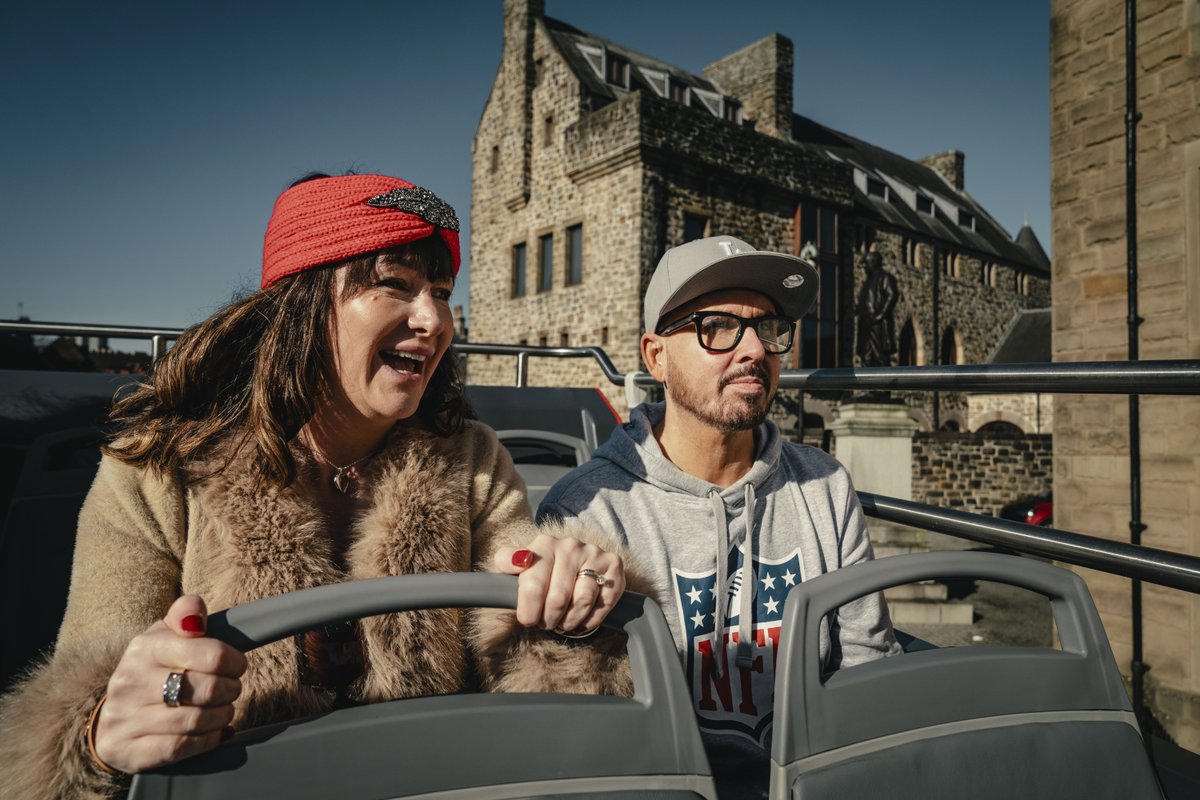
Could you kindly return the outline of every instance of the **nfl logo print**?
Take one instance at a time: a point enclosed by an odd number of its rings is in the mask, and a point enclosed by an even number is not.
[[[742,586],[743,552],[739,549],[730,553],[728,571],[730,583],[726,597],[717,602],[716,570],[694,574],[674,570],[677,608],[686,639],[685,667],[702,730],[746,737],[764,747],[768,747],[774,692],[775,669],[783,611],[787,594],[801,579],[798,551],[779,561],[754,560],[755,587]],[[737,667],[735,657],[739,636],[741,591],[754,591],[752,630],[755,644],[750,667]],[[721,643],[715,642],[715,616],[718,606],[726,619]]]

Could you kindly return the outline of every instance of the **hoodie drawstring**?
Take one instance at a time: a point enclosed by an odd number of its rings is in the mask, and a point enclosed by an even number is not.
[[[753,608],[753,598],[756,587],[756,579],[754,567],[754,537],[753,532],[755,495],[753,485],[747,482],[745,493],[745,503],[743,512],[744,522],[745,553],[743,565],[739,615],[739,638],[736,659],[737,666],[749,669],[753,661],[754,637],[752,626]]]
[[[755,589],[753,529],[755,506],[755,495],[753,485],[747,484],[745,494],[745,506],[743,512],[745,535],[745,554],[743,560],[739,610],[738,639],[735,662],[739,667],[749,668],[753,662],[754,644],[752,627],[753,601]],[[714,617],[714,640],[715,670],[718,675],[722,675],[725,658],[724,632],[729,579],[728,572],[728,558],[730,546],[725,507],[719,491],[713,489],[709,494],[717,529],[717,564],[716,605]]]

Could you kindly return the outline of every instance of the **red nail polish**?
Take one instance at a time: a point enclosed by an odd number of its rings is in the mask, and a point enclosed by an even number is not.
[[[205,623],[202,615],[186,615],[181,621],[181,626],[184,631],[195,633],[203,633],[205,630]]]
[[[514,552],[512,558],[512,564],[517,567],[524,568],[528,567],[533,563],[534,557],[533,552],[527,549],[521,549]]]

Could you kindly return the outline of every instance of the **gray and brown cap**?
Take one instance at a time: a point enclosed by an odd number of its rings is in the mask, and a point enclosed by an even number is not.
[[[818,273],[811,263],[794,256],[757,250],[745,242],[731,236],[717,236],[697,240],[669,249],[660,260],[651,278],[644,299],[644,319],[646,332],[655,332],[667,313],[709,292],[730,289],[745,289],[762,293],[774,302],[780,314],[798,320],[810,309],[816,299],[819,283]]]

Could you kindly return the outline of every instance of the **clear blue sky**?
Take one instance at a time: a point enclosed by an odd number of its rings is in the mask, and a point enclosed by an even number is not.
[[[469,238],[470,144],[500,58],[502,0],[423,3],[377,0],[267,2],[102,2],[3,0],[0,26],[0,318],[15,319],[20,309],[34,320],[181,326],[202,320],[236,293],[257,287],[263,230],[277,193],[306,171],[371,171],[397,175],[434,190],[457,208]],[[794,111],[910,158],[956,148],[966,153],[966,189],[1013,235],[1027,218],[1049,252],[1049,0],[980,3],[940,0],[906,3],[858,0],[825,3],[692,0],[685,2],[547,0],[547,15],[693,71],[776,30],[795,41]],[[466,305],[469,264],[464,264],[454,302]]]

